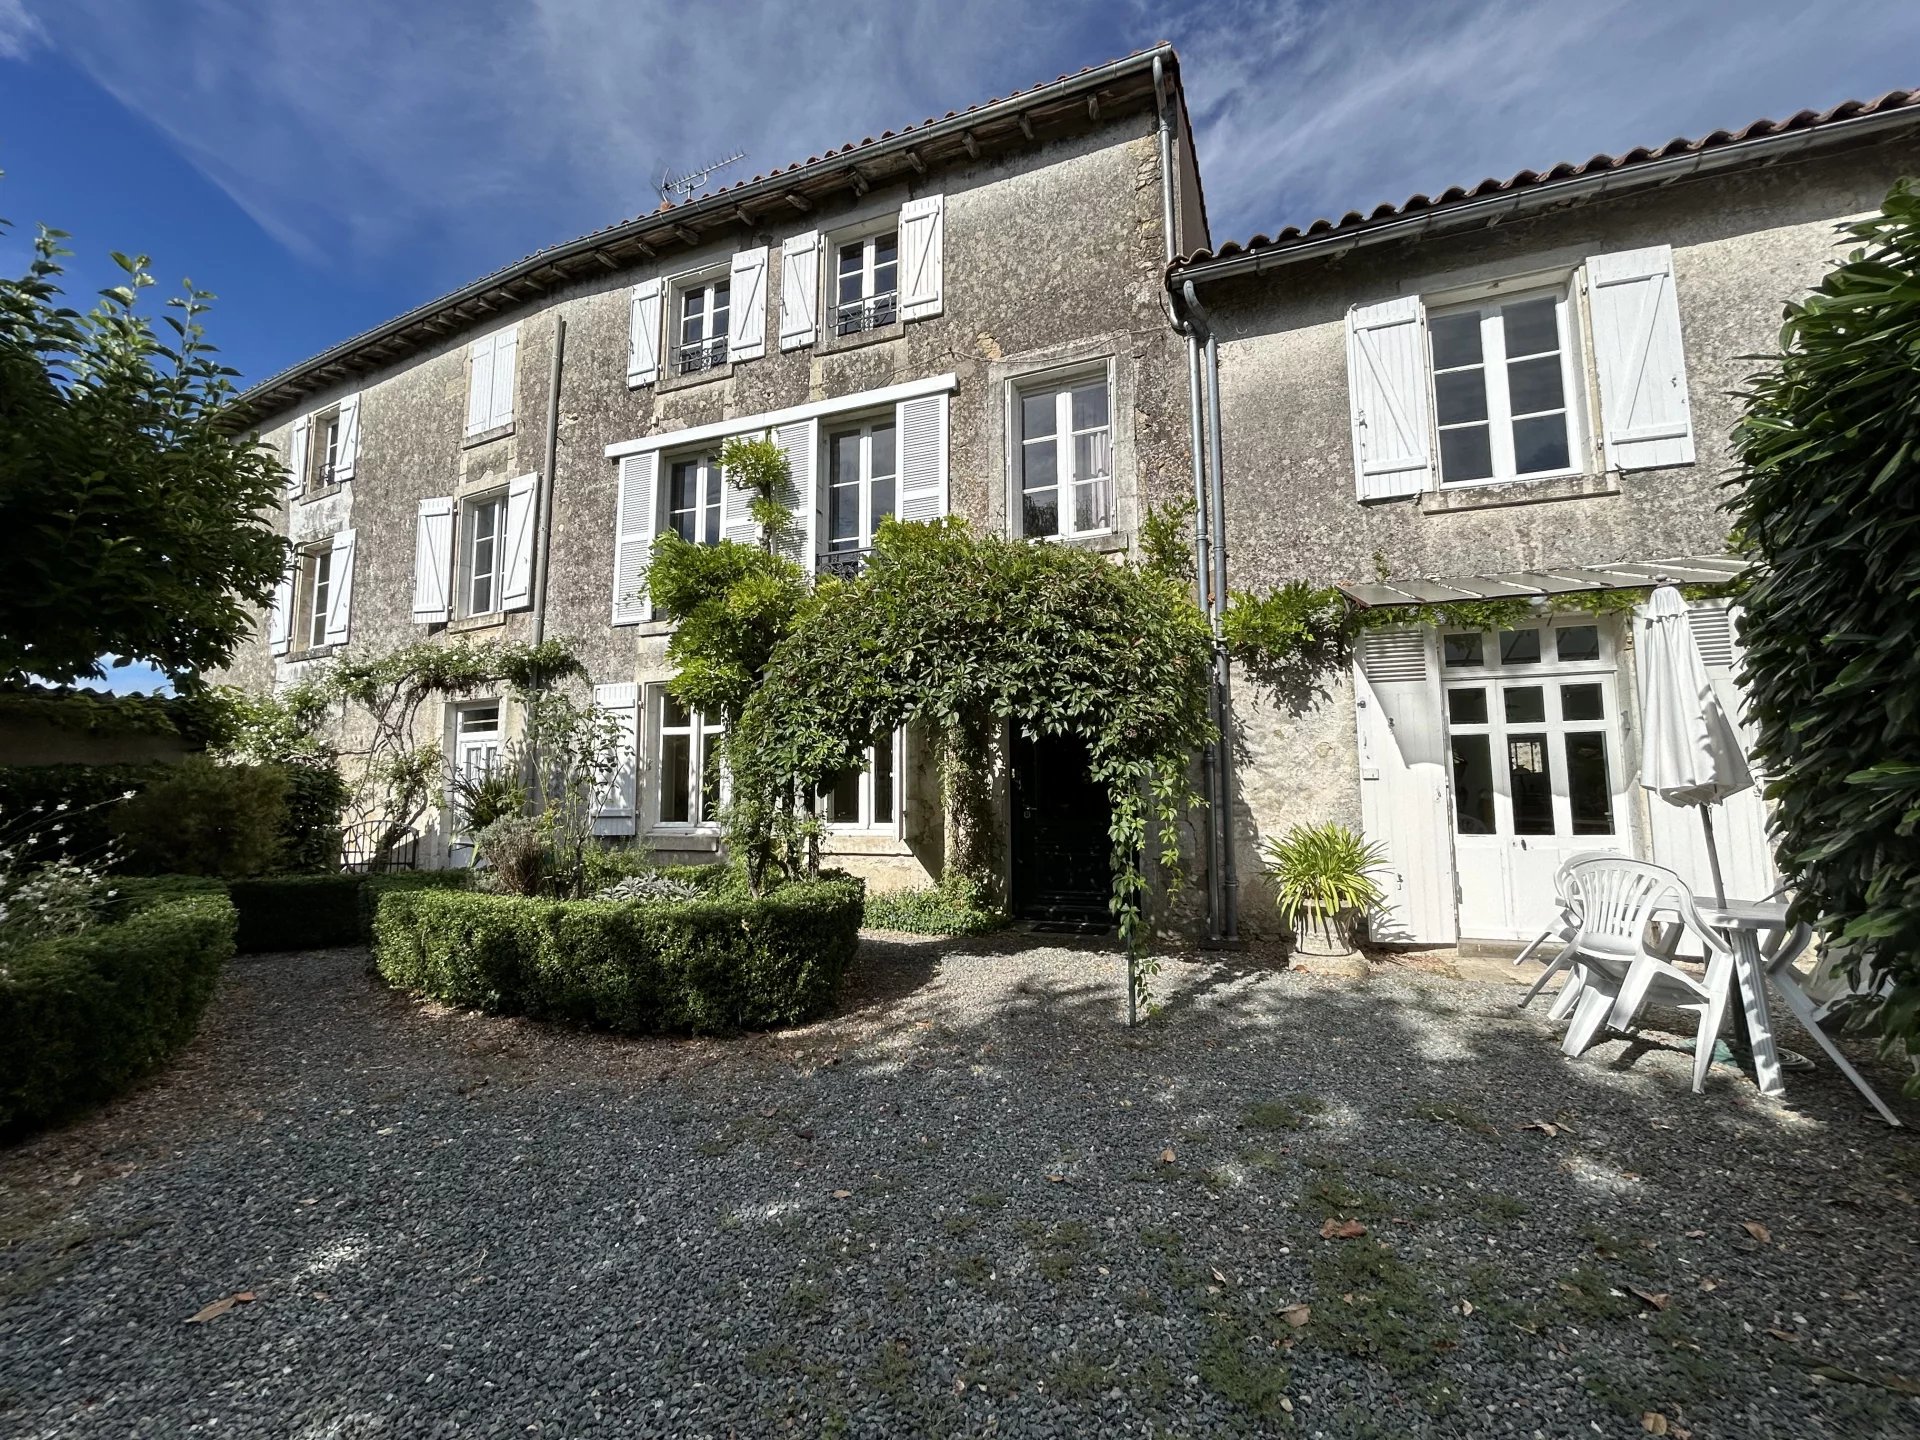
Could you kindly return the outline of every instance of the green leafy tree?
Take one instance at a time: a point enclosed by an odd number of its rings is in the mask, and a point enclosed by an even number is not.
[[[1893,981],[1881,1019],[1887,1039],[1920,1054],[1920,613],[1913,600],[1920,591],[1920,189],[1905,180],[1886,197],[1881,213],[1844,227],[1861,247],[1830,271],[1814,293],[1788,308],[1776,360],[1751,381],[1733,443],[1743,468],[1730,507],[1756,565],[1744,602],[1745,679],[1783,872],[1800,893],[1800,909],[1869,976]]]
[[[286,565],[286,543],[263,523],[282,493],[282,467],[249,436],[233,434],[223,415],[234,371],[216,362],[201,321],[213,296],[187,283],[163,316],[164,335],[139,308],[140,292],[153,284],[144,257],[113,256],[126,276],[84,314],[62,304],[60,231],[41,229],[26,276],[0,280],[0,533],[7,537],[9,562],[0,568],[0,683],[35,675],[58,683],[101,674],[103,655],[149,663],[179,680],[227,662],[253,626],[252,611],[266,605]]]

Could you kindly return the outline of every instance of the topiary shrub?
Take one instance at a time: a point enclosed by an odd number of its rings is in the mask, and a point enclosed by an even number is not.
[[[696,900],[556,901],[477,893],[402,890],[381,896],[375,923],[374,958],[379,974],[396,987],[473,1009],[599,1026],[625,1032],[724,1032],[803,1022],[824,1013],[857,949],[864,885],[850,876],[831,875],[787,884],[760,898],[722,888]]]
[[[278,766],[219,765],[197,755],[181,762],[111,813],[110,823],[129,849],[129,867],[155,872],[233,877],[261,874],[275,864],[287,815],[288,778]]]
[[[210,890],[192,894],[174,893],[145,903],[128,896],[126,918],[11,952],[0,969],[0,1133],[9,1136],[109,1099],[164,1062],[193,1036],[223,966],[234,950],[235,913],[225,896]]]
[[[232,880],[227,885],[237,913],[236,946],[241,953],[305,950],[364,944],[367,933],[362,917],[361,893],[366,876],[336,873],[323,875],[280,875]]]
[[[348,798],[347,786],[337,770],[328,765],[289,763],[280,767],[287,780],[285,818],[281,828],[277,864],[280,869],[298,873],[326,873],[336,871],[342,859],[342,814]]]

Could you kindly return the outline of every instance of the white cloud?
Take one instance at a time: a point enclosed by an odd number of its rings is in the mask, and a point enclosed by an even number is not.
[[[1920,9],[1907,0],[1857,0],[1812,7],[1799,0],[1584,0],[1579,6],[1523,0],[1219,0],[1173,15],[1147,0],[1056,0],[873,6],[850,0],[743,0],[699,7],[672,0],[335,0],[186,0],[167,8],[110,0],[41,0],[37,26],[16,0],[0,0],[0,52],[34,31],[152,123],[289,249],[325,265],[408,266],[436,286],[455,283],[534,248],[653,207],[660,167],[698,165],[737,148],[749,155],[733,174],[747,175],[1132,50],[1162,32],[1179,45],[1217,240],[1605,151],[1616,151],[1903,84],[1920,36]]]
[[[0,60],[25,60],[44,38],[43,32],[32,16],[25,11],[24,0],[0,0]]]

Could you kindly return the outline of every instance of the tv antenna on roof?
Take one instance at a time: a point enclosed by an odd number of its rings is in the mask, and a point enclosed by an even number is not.
[[[671,168],[664,168],[656,187],[662,201],[683,204],[694,198],[706,185],[712,174],[746,157],[744,152],[736,152],[723,159],[676,176]]]

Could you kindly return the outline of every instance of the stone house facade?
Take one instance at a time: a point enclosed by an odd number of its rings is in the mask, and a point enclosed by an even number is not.
[[[261,632],[226,678],[255,688],[284,684],[333,658],[443,637],[573,638],[588,661],[596,701],[620,720],[629,753],[596,802],[595,830],[649,847],[663,863],[713,858],[718,848],[717,720],[682,711],[664,692],[669,625],[637,591],[653,536],[672,528],[693,541],[755,538],[745,501],[712,458],[727,437],[771,436],[793,469],[794,558],[810,568],[856,568],[881,516],[962,515],[978,527],[1125,554],[1135,550],[1143,508],[1185,493],[1188,443],[1184,342],[1169,328],[1162,272],[1175,253],[1207,244],[1205,214],[1174,54],[1164,46],[749,180],[533,255],[250,389],[236,410],[289,465],[285,523],[297,560]],[[940,874],[948,835],[936,780],[917,736],[881,737],[865,768],[821,796],[829,859],[883,886],[924,883]],[[439,742],[451,765],[471,774],[497,763],[516,722],[498,696],[477,696],[422,717],[418,743]],[[452,808],[439,806],[398,860],[426,867],[462,862],[470,849]]]
[[[1712,582],[1737,572],[1722,506],[1742,382],[1777,338],[1783,304],[1806,293],[1840,255],[1836,223],[1875,210],[1894,180],[1920,172],[1920,96],[1896,94],[1880,101],[1482,186],[1185,258],[1169,274],[1176,298],[1191,285],[1216,334],[1230,584],[1255,591],[1293,580],[1340,584],[1357,604],[1388,607],[1518,597],[1532,600],[1534,618],[1508,631],[1421,622],[1366,631],[1352,665],[1305,695],[1274,695],[1238,674],[1232,714],[1238,769],[1230,826],[1242,876],[1257,873],[1255,844],[1297,822],[1343,821],[1385,848],[1388,906],[1374,933],[1401,942],[1509,945],[1538,933],[1555,912],[1552,875],[1570,854],[1599,850],[1651,858],[1708,887],[1699,820],[1638,788],[1637,613],[1604,597],[1657,581]],[[1719,835],[1731,893],[1762,896],[1777,885],[1757,793],[1726,802]],[[1692,602],[1693,626],[1717,688],[1737,706],[1738,617],[1709,597]],[[1273,913],[1253,885],[1241,908],[1252,929]]]

